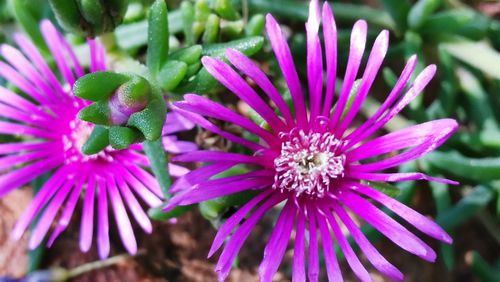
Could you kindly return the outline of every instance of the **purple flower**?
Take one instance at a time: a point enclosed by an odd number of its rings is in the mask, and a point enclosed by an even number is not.
[[[89,103],[72,95],[72,87],[76,79],[83,76],[85,72],[69,45],[49,21],[42,21],[41,30],[59,72],[53,73],[33,44],[23,36],[16,34],[14,38],[20,50],[5,44],[0,47],[0,55],[5,59],[6,63],[0,61],[0,75],[23,92],[21,96],[0,86],[0,134],[10,135],[16,138],[12,143],[0,144],[0,184],[0,197],[42,175],[50,172],[50,178],[41,188],[14,228],[12,238],[19,239],[35,217],[40,217],[32,232],[29,244],[30,249],[37,247],[55,223],[47,243],[49,247],[68,225],[78,201],[82,201],[83,208],[81,222],[80,245],[81,251],[88,251],[92,243],[94,231],[94,217],[97,217],[96,230],[98,251],[101,258],[107,257],[110,250],[108,204],[112,209],[122,241],[129,254],[137,251],[136,242],[128,214],[132,215],[145,232],[152,233],[152,224],[137,198],[142,199],[149,207],[161,205],[162,194],[156,180],[147,169],[149,163],[138,144],[124,150],[114,150],[109,147],[96,155],[86,156],[80,150],[94,126],[78,119],[76,114]],[[196,150],[195,143],[177,141],[176,137],[167,134],[194,127],[192,123],[176,113],[169,113],[163,132],[163,141],[167,152],[178,153]],[[89,40],[90,57],[89,72],[105,70],[104,49],[93,40]],[[185,168],[169,163],[170,174],[180,176],[189,171]],[[64,82],[58,82],[59,75]]]
[[[384,206],[425,234],[446,243],[452,243],[450,236],[431,220],[368,185],[366,181],[388,181],[426,180],[455,184],[452,180],[434,178],[418,172],[406,173],[382,172],[424,155],[441,145],[458,127],[453,119],[441,119],[417,125],[378,137],[371,137],[425,88],[437,70],[433,64],[422,71],[407,90],[403,91],[415,69],[416,56],[409,59],[396,84],[377,112],[364,123],[352,130],[347,130],[356,116],[375,78],[387,51],[389,33],[382,30],[373,45],[355,97],[344,116],[349,94],[358,74],[366,43],[367,25],[361,20],[355,23],[352,33],[349,57],[342,87],[333,107],[337,61],[336,26],[329,5],[325,3],[322,10],[323,46],[318,37],[321,14],[318,1],[311,1],[307,25],[307,74],[309,105],[307,109],[298,75],[287,43],[276,21],[271,15],[267,15],[266,31],[290,93],[294,114],[290,111],[285,102],[268,78],[252,61],[237,51],[228,49],[225,56],[236,70],[219,60],[207,57],[201,59],[207,71],[254,110],[267,123],[265,128],[222,106],[201,96],[190,94],[184,96],[184,101],[174,103],[181,113],[199,125],[253,151],[252,155],[227,152],[203,151],[190,152],[176,157],[175,161],[188,162],[200,161],[211,163],[180,178],[174,188],[177,193],[167,206],[167,210],[177,205],[188,205],[244,191],[256,191],[256,195],[229,218],[219,229],[209,254],[210,257],[225,243],[216,267],[220,280],[225,280],[236,256],[255,224],[272,208],[279,206],[281,211],[265,248],[259,271],[261,281],[270,281],[278,268],[294,230],[293,281],[306,281],[306,252],[307,254],[307,275],[310,281],[318,281],[319,264],[318,251],[322,249],[329,281],[342,281],[342,276],[335,255],[333,245],[337,243],[353,272],[363,281],[371,281],[370,276],[354,252],[341,229],[345,228],[371,264],[384,275],[395,280],[403,280],[403,274],[380,254],[360,231],[353,219],[353,215],[366,222],[403,249],[428,261],[434,261],[437,255],[429,246],[403,226],[380,210],[374,203]],[[203,117],[212,118],[237,125],[260,138],[258,143],[238,137],[215,126]],[[241,175],[212,179],[218,173],[238,164],[247,164],[256,169]],[[237,71],[253,81],[274,105],[281,117],[246,82]],[[323,77],[323,65],[326,65],[326,77]],[[325,63],[321,58],[324,47]]]

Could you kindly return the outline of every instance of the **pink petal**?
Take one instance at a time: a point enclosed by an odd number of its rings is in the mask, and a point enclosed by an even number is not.
[[[323,74],[322,75],[323,70],[322,53],[321,46],[318,34],[319,30],[320,20],[321,20],[319,4],[317,0],[312,0],[309,5],[309,17],[306,24],[307,46],[307,77],[310,102],[310,120],[313,121],[319,115],[322,96]]]
[[[97,239],[98,253],[100,258],[103,259],[109,256],[110,249],[109,232],[108,206],[106,188],[105,183],[105,179],[101,178],[97,178]]]
[[[83,252],[87,252],[90,248],[92,243],[93,233],[94,209],[95,195],[96,185],[95,176],[91,175],[89,178],[86,189],[83,202],[82,215],[80,229],[80,237],[79,244],[80,248]]]
[[[389,31],[383,30],[376,39],[369,56],[367,64],[356,95],[354,98],[349,110],[341,122],[340,126],[336,130],[335,134],[338,136],[342,136],[349,125],[357,114],[375,79],[387,52],[389,44]]]
[[[288,44],[287,43],[276,20],[270,14],[266,14],[266,32],[274,52],[284,78],[290,91],[290,94],[294,105],[295,113],[299,126],[304,126],[307,121],[307,115],[304,103],[304,98],[302,93],[301,86],[299,79]]]
[[[442,119],[428,122],[413,126],[394,132],[385,135],[372,140],[352,150],[347,153],[347,159],[352,162],[377,156],[402,149],[411,148],[397,155],[382,160],[364,164],[350,166],[349,170],[364,172],[368,172],[386,169],[417,158],[434,150],[447,140],[452,133],[457,129],[458,125],[456,121],[452,119]]]
[[[356,144],[361,140],[365,138],[365,133],[368,128],[372,127],[375,122],[380,118],[393,103],[403,90],[406,84],[407,84],[415,69],[417,61],[417,56],[411,56],[406,65],[393,88],[386,99],[377,111],[365,122],[360,126],[355,129],[352,133],[348,135],[345,139],[351,141],[348,143],[352,146]]]
[[[151,233],[153,228],[150,220],[138,201],[131,191],[130,188],[122,177],[117,173],[116,179],[118,188],[122,196],[123,197],[128,208],[138,224],[139,224],[146,233]]]
[[[240,224],[243,219],[256,205],[260,204],[263,200],[267,199],[269,195],[273,194],[273,190],[269,189],[259,193],[259,194],[254,197],[241,207],[230,217],[220,226],[214,239],[208,255],[210,257],[220,248],[226,239],[238,224]]]
[[[191,171],[180,178],[171,186],[170,191],[172,193],[176,193],[189,188],[198,183],[203,182],[207,180],[211,177],[222,172],[227,170],[235,165],[234,163],[225,163],[217,162]]]
[[[380,203],[422,232],[429,236],[446,243],[451,244],[453,240],[441,227],[431,220],[392,198],[376,190],[362,184],[351,182],[351,188],[355,191],[364,195]]]
[[[286,126],[266,103],[231,67],[219,60],[204,56],[201,61],[203,65],[210,74],[228,89],[236,95],[243,101],[245,102],[265,120],[274,131],[280,132],[285,130]]]
[[[240,71],[254,81],[271,100],[277,107],[287,122],[288,126],[294,126],[295,122],[292,117],[288,107],[278,91],[274,86],[266,75],[261,71],[257,65],[253,63],[250,59],[243,54],[236,50],[228,48],[225,53],[228,60]]]
[[[313,282],[318,281],[319,271],[318,243],[317,235],[317,231],[316,216],[315,217],[316,210],[316,206],[307,206],[308,226],[309,239],[308,260],[308,277],[309,281]]]
[[[351,42],[348,61],[345,75],[344,80],[340,93],[339,99],[336,104],[330,123],[332,127],[336,127],[344,110],[346,104],[348,100],[349,94],[351,90],[357,74],[363,55],[365,47],[366,41],[367,29],[367,25],[365,21],[360,20],[355,23],[351,35]]]
[[[452,185],[458,185],[459,183],[455,181],[447,179],[441,178],[432,177],[425,174],[416,172],[400,173],[368,173],[362,172],[350,171],[347,176],[347,177],[355,179],[368,180],[368,181],[389,182],[411,181],[416,180],[424,180]]]
[[[343,281],[342,275],[339,266],[333,247],[333,243],[331,235],[327,225],[327,219],[323,216],[316,212],[315,212],[320,232],[326,268],[328,277],[328,281],[333,282],[339,281]]]
[[[281,212],[279,217],[276,222],[272,232],[264,250],[264,256],[259,268],[259,277],[261,281],[271,281],[274,275],[277,271],[286,250],[294,223],[294,219],[296,214],[296,209],[292,201],[287,201],[287,202]]]
[[[431,262],[435,260],[436,256],[435,252],[426,244],[421,240],[411,233],[405,228],[367,201],[348,190],[344,190],[338,196],[341,202],[354,212],[360,217],[380,232],[385,236],[403,249],[424,259]]]
[[[305,216],[303,211],[299,211],[298,216],[296,230],[294,245],[293,257],[292,276],[292,282],[301,282],[306,280],[305,267],[305,256],[304,252],[305,250],[304,246],[305,224]]]
[[[340,248],[348,264],[353,271],[356,276],[362,281],[367,282],[372,280],[368,272],[364,267],[354,252],[352,248],[344,236],[339,226],[329,209],[323,211],[328,221]]]
[[[280,194],[276,194],[267,200],[252,213],[235,232],[231,238],[226,244],[222,253],[220,256],[215,269],[218,274],[219,281],[224,281],[229,273],[232,263],[244,242],[259,219],[271,208],[284,200],[283,196]]]
[[[337,205],[333,205],[334,212],[340,219],[346,227],[354,240],[366,257],[375,268],[389,278],[396,281],[403,281],[404,276],[399,270],[385,259],[373,246],[359,229],[354,223],[348,215],[341,207]]]
[[[323,19],[323,32],[325,49],[326,67],[326,78],[325,101],[324,100],[322,115],[325,116],[329,116],[331,110],[334,94],[335,88],[335,84],[337,68],[337,30],[333,14],[329,5],[327,1],[323,5],[322,15]]]

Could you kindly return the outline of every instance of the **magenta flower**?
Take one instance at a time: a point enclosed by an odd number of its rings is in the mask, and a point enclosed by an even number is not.
[[[52,222],[56,222],[47,243],[49,247],[68,225],[77,203],[81,198],[83,206],[80,235],[80,247],[83,252],[91,247],[94,230],[94,216],[97,217],[96,229],[98,251],[101,258],[107,257],[110,250],[108,205],[111,205],[123,244],[129,253],[136,253],[137,247],[128,213],[132,215],[145,232],[151,233],[152,225],[137,198],[142,199],[149,207],[161,205],[162,194],[156,180],[146,168],[149,164],[139,144],[125,150],[114,150],[109,147],[98,154],[90,156],[84,155],[80,150],[93,128],[92,124],[77,119],[77,113],[89,103],[72,95],[72,87],[76,79],[85,73],[69,45],[49,21],[42,21],[41,30],[59,72],[53,73],[32,43],[23,36],[15,34],[15,38],[20,50],[5,44],[0,47],[0,53],[7,63],[0,62],[0,75],[20,89],[26,95],[20,95],[0,86],[0,134],[15,136],[18,142],[0,144],[0,198],[12,190],[27,184],[37,177],[50,172],[51,176],[41,188],[14,228],[12,238],[19,239],[36,215],[41,216],[31,234],[29,248],[36,248],[51,229]],[[170,113],[164,131],[163,141],[167,152],[178,153],[196,150],[195,143],[176,141],[176,137],[167,134],[194,127],[192,123],[175,113]],[[93,40],[89,40],[90,58],[89,72],[105,70],[104,49]],[[169,169],[172,175],[180,176],[189,171],[185,168],[170,164]],[[59,75],[63,80],[62,85],[58,80]]]
[[[341,281],[342,277],[335,255],[333,245],[337,243],[353,272],[363,281],[371,281],[370,276],[354,252],[341,229],[345,228],[371,264],[384,275],[395,280],[403,280],[403,274],[383,257],[366,238],[352,219],[353,215],[369,224],[403,249],[428,261],[434,261],[437,255],[429,246],[403,226],[380,210],[374,203],[384,206],[425,234],[446,243],[452,243],[450,236],[431,220],[366,184],[366,181],[388,181],[426,180],[457,184],[453,181],[434,178],[417,172],[409,173],[382,172],[428,153],[442,144],[457,129],[457,123],[451,119],[436,120],[417,125],[378,137],[370,137],[400,111],[425,88],[437,70],[434,65],[428,66],[415,79],[412,85],[402,94],[415,69],[416,57],[410,58],[393,89],[376,113],[363,124],[351,130],[347,130],[356,116],[375,78],[387,51],[389,32],[382,31],[374,43],[356,95],[346,114],[342,115],[358,72],[365,47],[367,28],[365,21],[356,22],[352,31],[350,51],[343,83],[336,105],[332,107],[337,66],[336,28],[333,15],[327,2],[323,5],[322,18],[324,45],[319,41],[320,9],[317,1],[311,1],[307,25],[307,72],[309,104],[307,108],[299,79],[286,41],[276,21],[271,15],[267,15],[266,31],[290,93],[294,112],[290,111],[283,99],[267,77],[252,61],[237,51],[228,49],[225,56],[236,70],[219,60],[207,57],[202,58],[205,67],[216,79],[251,107],[268,124],[265,128],[222,106],[201,96],[190,94],[184,96],[184,101],[175,103],[181,113],[201,126],[253,151],[252,155],[226,152],[206,151],[189,152],[175,158],[176,161],[187,162],[201,161],[211,163],[180,178],[174,189],[177,193],[167,206],[166,210],[178,205],[188,205],[244,191],[257,191],[257,195],[240,208],[219,229],[209,254],[210,257],[225,243],[216,267],[220,280],[225,280],[235,257],[254,226],[270,209],[279,205],[281,212],[267,243],[259,270],[260,281],[270,281],[278,268],[294,230],[293,281],[306,281],[306,252],[307,254],[307,276],[310,281],[318,281],[319,264],[318,253],[322,249],[329,281]],[[203,116],[234,124],[260,137],[259,144],[222,130],[207,120]],[[237,164],[247,164],[256,169],[245,174],[215,179],[211,177]],[[282,115],[277,115],[272,107],[247,84],[237,71],[243,74],[257,85]],[[326,66],[326,78],[322,77],[324,62]],[[326,60],[322,60],[322,47]]]

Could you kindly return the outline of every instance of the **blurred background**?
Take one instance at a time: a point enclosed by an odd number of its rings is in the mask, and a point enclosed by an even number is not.
[[[401,170],[417,169],[430,175],[458,180],[461,185],[449,187],[441,183],[411,182],[387,188],[386,192],[420,212],[433,218],[453,236],[454,244],[450,246],[428,241],[438,252],[436,264],[429,264],[402,251],[369,227],[364,230],[384,256],[402,270],[408,281],[500,281],[500,0],[354,0],[349,1],[330,1],[338,26],[339,67],[342,73],[346,62],[351,27],[358,18],[365,19],[369,25],[369,47],[380,30],[387,29],[391,33],[389,50],[383,69],[363,106],[361,120],[372,113],[388,93],[409,56],[417,54],[420,62],[417,71],[429,64],[437,64],[438,72],[430,86],[396,119],[384,129],[390,131],[412,124],[439,118],[451,117],[459,120],[460,130],[437,151],[417,161],[403,166]],[[95,247],[88,253],[82,255],[78,248],[79,217],[74,215],[72,224],[51,249],[38,249],[27,253],[27,235],[19,242],[13,242],[8,238],[12,226],[32,197],[32,189],[44,182],[40,179],[29,187],[16,190],[0,201],[0,276],[18,278],[23,277],[27,272],[38,271],[41,278],[57,277],[59,268],[80,271],[72,281],[217,281],[213,271],[215,259],[205,259],[217,226],[235,209],[211,203],[193,209],[176,219],[177,223],[157,221],[151,237],[137,232],[140,251],[136,257],[125,256],[114,227],[110,227],[112,242],[112,258],[92,264],[97,258]],[[262,35],[263,14],[272,13],[284,27],[301,77],[305,82],[305,34],[304,23],[308,16],[307,1],[277,0],[229,0],[235,14],[223,13],[212,6],[214,0],[168,0],[171,50],[196,44],[207,45],[238,40],[252,40]],[[112,68],[119,70],[130,68],[132,59],[144,62],[147,39],[147,12],[152,1],[130,0],[123,24],[98,36],[107,50]],[[0,0],[0,43],[12,44],[13,32],[26,32],[39,48],[44,48],[38,30],[38,22],[45,17],[57,23],[47,0]],[[257,281],[257,269],[261,259],[263,247],[273,223],[272,215],[254,230],[236,263],[230,277],[230,281]],[[187,92],[204,93],[251,116],[246,107],[238,103],[214,81],[200,75],[200,65],[198,60],[190,69],[189,78],[168,92],[174,100]],[[252,51],[253,59],[261,64],[277,85],[285,87],[268,43],[264,42],[263,47]],[[193,139],[203,148],[238,150],[207,132],[194,130],[180,136],[185,139]],[[275,281],[290,281],[292,249],[288,251],[279,273],[275,277]],[[83,36],[68,33],[67,38],[77,48],[84,40]],[[357,281],[343,262],[344,276],[347,281]],[[374,281],[387,281],[379,274],[370,268]],[[0,79],[0,85],[9,87],[8,82]],[[0,135],[0,142],[10,141]],[[207,82],[197,85],[193,80]]]

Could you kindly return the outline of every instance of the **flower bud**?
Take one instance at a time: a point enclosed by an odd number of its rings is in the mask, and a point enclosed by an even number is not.
[[[88,37],[92,37],[107,32],[113,31],[122,21],[128,6],[128,0],[109,0],[105,1],[97,0],[49,0],[53,11],[60,25],[67,31]]]

